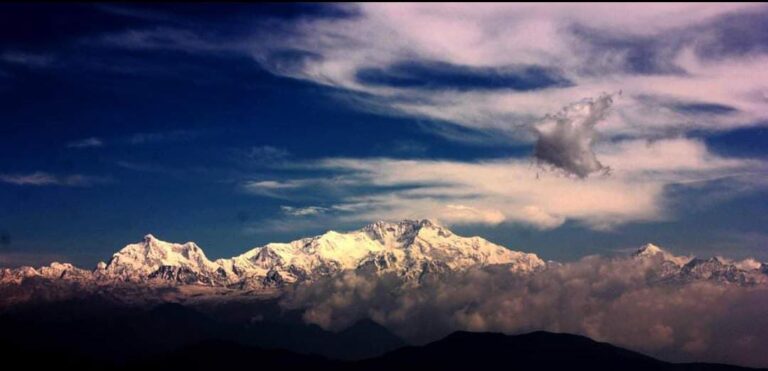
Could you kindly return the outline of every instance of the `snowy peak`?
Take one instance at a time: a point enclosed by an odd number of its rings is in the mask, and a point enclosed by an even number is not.
[[[762,264],[757,265],[743,262],[735,262],[725,259],[717,257],[713,257],[708,259],[703,259],[695,258],[691,260],[681,268],[678,279],[684,281],[707,280],[741,285],[746,286],[767,283],[768,279],[762,269]]]
[[[407,280],[419,280],[429,273],[439,274],[495,264],[508,264],[511,271],[530,272],[543,268],[546,264],[535,255],[512,251],[478,237],[460,237],[433,221],[424,219],[395,222],[378,221],[358,230],[344,233],[333,231],[314,237],[301,239],[288,243],[272,243],[252,250],[232,259],[216,260],[229,274],[241,277],[248,287],[289,283],[315,279],[348,270],[377,274],[392,273]]]
[[[182,274],[185,282],[199,280],[207,283],[212,281],[212,277],[221,276],[220,266],[207,259],[202,249],[192,242],[181,244],[162,241],[151,234],[147,234],[141,242],[128,245],[113,255],[110,261],[104,266],[97,267],[97,271],[108,277],[133,281],[148,278],[177,279]]]
[[[452,233],[435,222],[429,219],[415,220],[408,219],[398,222],[393,222],[379,221],[368,225],[360,230],[365,233],[372,239],[379,242],[383,245],[388,247],[409,245],[419,234],[426,233],[435,232],[444,237],[449,237]]]
[[[762,264],[752,259],[748,259],[741,261],[733,261],[720,257],[713,257],[706,259],[684,256],[677,256],[653,244],[646,244],[636,251],[632,256],[637,259],[642,259],[651,264],[655,264],[657,269],[657,280],[664,282],[687,282],[704,280],[746,286],[764,283],[768,282],[768,278]]]
[[[64,263],[54,262],[47,266],[42,267],[37,271],[41,275],[50,278],[64,278],[74,276],[80,276],[85,275],[86,271],[80,269],[75,267],[69,263]]]
[[[660,259],[663,261],[671,263],[677,266],[683,266],[693,258],[688,256],[677,256],[658,246],[651,243],[647,243],[639,248],[632,256],[639,259]]]
[[[90,279],[98,283],[119,282],[139,282],[165,284],[190,284],[249,289],[261,288],[315,280],[349,270],[369,274],[394,274],[408,281],[419,281],[425,276],[464,271],[472,268],[490,265],[504,265],[511,271],[527,273],[546,268],[546,264],[534,254],[513,251],[478,237],[460,237],[431,219],[393,221],[379,221],[352,232],[329,231],[325,234],[284,243],[271,243],[253,249],[233,258],[210,261],[200,247],[192,242],[180,244],[163,241],[152,234],[145,235],[141,241],[127,245],[115,253],[108,262],[100,262],[93,271],[85,271],[68,264],[54,263],[47,267],[10,270],[4,270],[1,277],[5,281],[19,282],[26,277],[40,276],[51,279]]]
[[[78,268],[69,263],[64,263],[54,262],[49,265],[40,267],[36,269],[29,266],[24,266],[14,269],[5,268],[0,270],[0,283],[8,283],[19,284],[25,279],[35,277],[41,277],[52,280],[78,281],[83,282],[91,280],[93,277],[91,272],[83,269]]]
[[[422,283],[427,279],[489,266],[524,275],[560,265],[545,262],[536,255],[512,250],[479,237],[466,237],[457,235],[434,221],[424,219],[393,222],[379,221],[350,232],[329,231],[323,234],[286,243],[270,243],[231,258],[210,261],[201,248],[191,241],[183,244],[166,242],[149,233],[139,242],[127,245],[112,256],[108,263],[100,262],[93,271],[82,270],[68,263],[55,262],[48,266],[37,268],[0,269],[0,283],[18,284],[30,278],[84,282],[100,285],[110,285],[117,282],[140,283],[144,285],[203,285],[222,289],[255,290],[317,280],[347,271],[368,275],[395,275],[406,285]],[[735,261],[719,257],[704,259],[676,255],[654,244],[646,244],[635,251],[630,259],[650,271],[648,278],[660,283],[689,282],[703,280],[742,285],[768,284],[768,265],[752,259]]]
[[[668,253],[660,247],[651,243],[647,243],[639,248],[633,255],[643,257],[649,256],[653,256],[659,254],[666,255]]]

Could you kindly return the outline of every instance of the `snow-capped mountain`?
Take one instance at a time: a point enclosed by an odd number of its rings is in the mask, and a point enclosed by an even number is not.
[[[15,269],[4,268],[0,270],[0,283],[12,283],[19,284],[25,279],[36,277],[40,277],[52,280],[79,281],[84,282],[89,281],[94,277],[91,271],[78,268],[69,263],[52,262],[49,266],[44,266],[36,269],[32,267],[25,266]]]
[[[220,265],[212,262],[208,259],[202,249],[193,242],[183,244],[163,242],[148,233],[142,242],[128,245],[113,255],[109,263],[98,265],[94,273],[98,277],[130,281],[140,281],[148,279],[176,282],[182,284],[196,284],[217,285],[230,283],[230,279]]]
[[[319,236],[297,240],[289,243],[272,243],[254,249],[234,258],[217,260],[216,263],[225,268],[228,276],[241,278],[241,283],[247,286],[276,285],[308,280],[330,275],[346,270],[355,270],[373,273],[393,273],[408,281],[419,280],[425,275],[466,270],[470,268],[502,264],[508,265],[511,271],[526,273],[545,268],[545,262],[534,254],[513,251],[478,237],[464,237],[456,235],[446,228],[430,220],[405,220],[397,223],[377,222],[356,231],[341,233],[331,231]]]
[[[662,282],[688,282],[705,280],[745,286],[768,283],[768,266],[753,259],[747,259],[740,261],[733,261],[720,257],[712,257],[708,259],[697,258],[688,256],[677,256],[653,244],[647,244],[635,252],[633,256],[638,259],[651,260],[658,268],[658,280]]]
[[[399,222],[377,222],[354,231],[342,233],[335,231],[286,243],[269,243],[228,259],[209,260],[201,248],[191,241],[183,244],[164,242],[149,234],[140,242],[128,245],[114,254],[108,263],[100,262],[93,271],[84,270],[67,263],[55,262],[48,266],[37,268],[0,269],[0,284],[19,284],[28,279],[40,278],[62,282],[75,282],[82,286],[112,286],[125,284],[143,287],[173,286],[252,291],[279,288],[301,282],[310,282],[346,271],[352,271],[368,275],[393,275],[400,278],[404,284],[417,285],[427,278],[438,278],[445,274],[459,273],[478,268],[492,267],[526,275],[547,269],[556,269],[563,265],[553,262],[545,262],[535,254],[514,251],[479,237],[462,237],[431,220],[404,220]],[[653,244],[647,244],[635,252],[632,257],[648,268],[653,280],[660,283],[683,283],[702,280],[742,285],[768,284],[768,265],[754,260],[733,261],[719,257],[705,259],[675,255]]]
[[[0,269],[0,283],[5,283],[20,284],[24,279],[40,275],[37,270],[28,266],[24,266],[19,268],[15,269],[6,268]]]
[[[283,286],[299,282],[314,280],[348,270],[376,274],[392,273],[408,282],[418,282],[424,277],[494,265],[501,265],[513,272],[528,273],[543,269],[547,264],[534,254],[513,251],[478,237],[461,237],[431,220],[406,220],[398,222],[377,222],[355,231],[344,233],[333,231],[317,236],[284,243],[271,243],[253,249],[233,258],[210,261],[201,248],[192,242],[181,244],[162,241],[149,234],[140,242],[128,245],[114,254],[108,263],[100,262],[92,272],[76,268],[69,264],[54,263],[50,266],[37,269],[28,267],[0,272],[0,282],[20,282],[25,278],[40,276],[52,279],[75,279],[106,283],[116,282],[182,285],[199,285],[240,289],[254,289]]]

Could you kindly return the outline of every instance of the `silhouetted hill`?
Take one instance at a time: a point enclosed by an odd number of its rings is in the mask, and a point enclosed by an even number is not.
[[[660,361],[645,355],[614,346],[610,344],[597,342],[582,336],[544,332],[535,332],[523,335],[511,336],[495,333],[482,333],[456,332],[441,340],[419,347],[406,347],[377,358],[362,361],[355,364],[353,368],[361,370],[388,370],[405,365],[413,369],[457,370],[485,369],[536,370],[726,370],[744,370],[739,367],[710,364],[674,364]]]
[[[7,364],[28,364],[34,368],[119,369],[179,369],[183,370],[212,369],[294,369],[389,370],[401,368],[433,370],[509,369],[514,370],[564,370],[577,369],[600,370],[746,370],[740,367],[712,364],[676,364],[664,362],[642,354],[575,335],[538,332],[514,336],[492,333],[456,332],[445,338],[423,346],[404,346],[403,341],[375,322],[365,319],[338,333],[326,331],[317,326],[304,324],[293,312],[283,318],[272,316],[248,322],[219,320],[225,311],[212,316],[179,304],[165,304],[149,309],[103,305],[98,309],[87,302],[75,301],[30,308],[0,316],[0,358]]]
[[[348,348],[345,352],[350,355],[346,357],[338,357],[341,359],[360,359],[370,357],[371,354],[378,355],[403,347],[407,345],[403,340],[393,334],[387,329],[381,325],[369,319],[364,319],[341,331],[337,335]]]
[[[299,354],[284,350],[249,347],[229,342],[215,341],[208,341],[203,343],[181,349],[168,353],[148,358],[140,362],[131,363],[124,366],[125,369],[146,370],[230,370],[325,370],[343,368],[344,364],[340,361],[334,361],[318,356]]]
[[[322,370],[354,370],[365,371],[407,369],[424,370],[480,370],[485,369],[528,370],[661,370],[688,371],[725,371],[748,370],[740,367],[712,364],[676,364],[660,361],[647,356],[605,343],[596,342],[588,338],[574,335],[539,332],[515,336],[492,333],[457,332],[443,339],[424,346],[403,348],[376,358],[354,362],[333,361],[319,357],[293,354],[284,351],[259,349],[224,343],[209,343],[193,346],[134,365],[135,369],[180,369],[189,370],[243,368]]]
[[[99,361],[123,363],[168,352],[207,341],[222,341],[267,349],[282,349],[302,354],[314,354],[336,359],[352,360],[373,357],[406,345],[404,341],[373,321],[362,321],[338,333],[327,331],[315,325],[305,323],[291,312],[284,317],[273,316],[263,320],[247,322],[230,320],[224,311],[211,316],[189,307],[173,303],[162,304],[149,309],[107,305],[91,306],[88,301],[76,300],[29,307],[21,310],[0,315],[0,328],[4,339],[18,348],[38,351],[49,350],[57,352],[61,351],[73,356],[95,359]]]
[[[424,346],[403,348],[378,357],[361,361],[348,361],[332,360],[319,356],[300,354],[286,350],[252,347],[227,341],[209,340],[175,350],[155,354],[124,363],[105,362],[59,350],[21,348],[5,339],[0,343],[4,360],[10,364],[27,364],[34,368],[60,368],[84,370],[97,369],[152,370],[225,370],[229,369],[292,370],[351,370],[366,371],[399,369],[460,370],[497,369],[518,370],[633,370],[716,371],[749,370],[741,367],[713,364],[676,364],[660,361],[641,354],[579,336],[541,332],[512,336],[493,333],[479,333],[457,332],[441,340]]]

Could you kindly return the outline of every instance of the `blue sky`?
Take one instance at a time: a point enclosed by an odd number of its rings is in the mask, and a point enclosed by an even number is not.
[[[8,265],[45,263],[55,258],[89,266],[150,232],[167,241],[197,241],[211,257],[230,256],[265,242],[289,240],[330,230],[355,229],[377,219],[434,218],[461,234],[480,235],[515,249],[536,252],[546,259],[573,260],[588,254],[618,253],[650,241],[677,252],[768,259],[766,159],[768,154],[768,53],[768,10],[761,4],[657,5],[629,9],[630,5],[523,6],[399,5],[99,5],[3,5],[0,14],[0,262]]]

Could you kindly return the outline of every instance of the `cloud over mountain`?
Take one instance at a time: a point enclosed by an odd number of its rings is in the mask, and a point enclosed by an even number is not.
[[[742,286],[709,280],[674,284],[676,278],[661,279],[671,264],[660,255],[646,257],[610,258],[594,256],[552,267],[533,276],[524,276],[502,269],[481,269],[439,280],[427,281],[421,286],[403,289],[398,286],[394,277],[378,279],[352,272],[311,285],[298,286],[283,302],[288,308],[305,308],[304,319],[330,329],[344,327],[356,319],[369,317],[393,329],[402,336],[417,341],[427,341],[456,330],[520,333],[541,329],[557,332],[576,333],[675,360],[703,360],[766,366],[768,359],[761,350],[768,346],[768,340],[762,334],[768,330],[768,320],[761,314],[768,302],[768,289],[764,286]]]
[[[138,306],[163,301],[208,305],[212,303],[258,305],[260,300],[277,300],[284,309],[301,311],[304,320],[335,331],[345,328],[361,319],[371,319],[414,342],[431,341],[457,330],[517,333],[542,330],[580,334],[674,360],[710,361],[764,366],[768,364],[765,352],[768,321],[763,312],[768,302],[768,266],[753,259],[738,261],[716,257],[708,259],[676,255],[650,243],[630,256],[605,257],[590,256],[568,263],[545,262],[534,254],[514,251],[478,237],[462,237],[429,220],[406,220],[398,222],[377,222],[346,234],[335,231],[286,243],[270,243],[231,258],[210,261],[196,243],[175,244],[161,241],[151,235],[116,252],[108,263],[101,263],[92,271],[57,262],[38,268],[0,269],[0,310],[22,303],[48,303],[75,297],[98,297]]]

